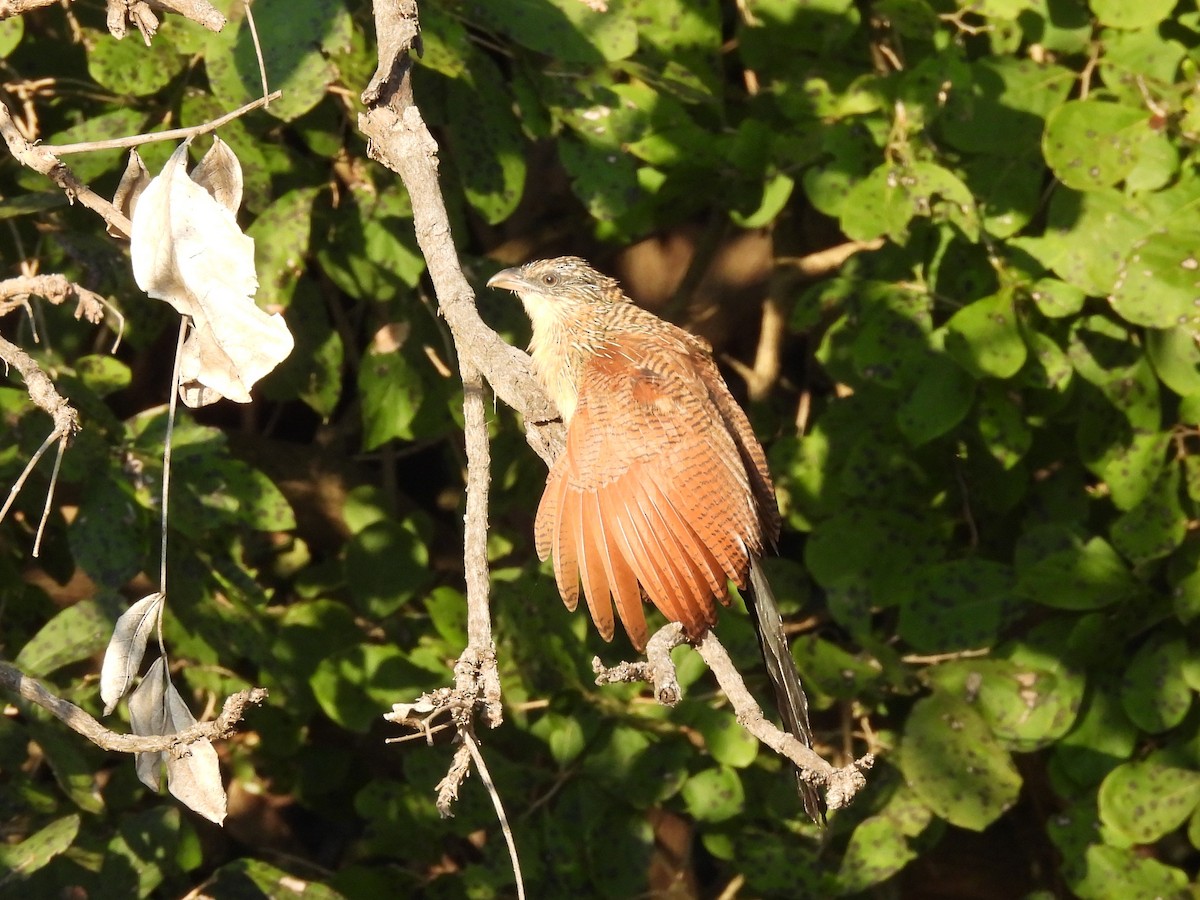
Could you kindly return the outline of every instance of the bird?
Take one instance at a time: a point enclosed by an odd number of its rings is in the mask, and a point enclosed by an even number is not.
[[[634,304],[615,279],[601,273],[580,257],[568,256],[534,261],[496,272],[486,286],[513,291],[520,299],[533,327],[529,349],[536,378],[558,408],[566,428],[565,449],[552,465],[535,517],[535,548],[541,561],[552,557],[556,585],[568,609],[575,610],[582,593],[600,636],[611,642],[615,632],[614,612],[639,653],[647,645],[643,596],[695,641],[716,624],[716,602],[729,605],[731,581],[746,601],[785,729],[811,749],[813,743],[806,698],[785,636],[777,603],[759,562],[778,539],[781,521],[765,453],[720,373],[706,341]],[[824,807],[818,791],[796,771],[797,787],[807,814],[823,824]]]

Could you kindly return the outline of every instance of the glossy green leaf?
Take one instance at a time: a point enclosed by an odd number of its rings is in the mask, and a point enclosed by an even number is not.
[[[1024,365],[1027,353],[1026,346],[1018,328],[1011,294],[1001,293],[968,304],[954,314],[947,325],[946,349],[961,365],[978,378],[989,376],[1002,379],[1011,377]]]
[[[1166,467],[1156,481],[1154,486],[1140,502],[1113,523],[1111,533],[1113,545],[1130,562],[1137,565],[1167,556],[1183,542],[1188,528],[1188,519],[1180,502],[1180,466],[1172,464]]]
[[[325,95],[338,73],[333,61],[349,48],[352,25],[349,14],[340,0],[305,0],[301,3],[265,3],[254,14],[258,35],[272,35],[272,40],[260,42],[269,90],[282,90],[282,97],[267,106],[268,114],[286,122],[293,121],[314,107]],[[235,4],[230,7],[230,21],[220,32],[210,36],[204,57],[212,89],[228,108],[235,108],[262,95],[263,88],[252,35],[243,12]]]
[[[380,353],[370,352],[364,357],[358,375],[358,386],[363,398],[364,445],[369,451],[393,439],[413,439],[412,425],[423,399],[424,387],[420,373],[406,355],[414,352],[411,346],[403,346],[400,350]]]
[[[1105,825],[1118,831],[1137,844],[1151,844],[1178,828],[1190,818],[1200,804],[1200,773],[1187,769],[1166,765],[1149,759],[1125,763],[1114,769],[1103,781],[1098,793],[1100,815]]]
[[[737,771],[731,768],[722,766],[706,769],[691,777],[684,783],[681,794],[689,814],[700,822],[718,822],[726,820],[740,813],[745,801],[744,792]]]
[[[1029,565],[1018,567],[1018,593],[1035,602],[1055,608],[1078,610],[1101,608],[1136,595],[1140,587],[1111,545],[1097,537],[1085,542],[1074,542],[1069,548],[1050,553]]]
[[[270,312],[281,312],[289,306],[297,280],[303,275],[304,263],[308,250],[313,202],[320,191],[316,187],[289,191],[264,210],[246,232],[255,242],[255,261],[259,284],[255,300],[258,305]]]
[[[1012,602],[1015,578],[1009,566],[985,560],[966,559],[939,563],[922,569],[900,601],[899,633],[915,650],[932,653],[987,646],[995,641],[1006,605]]]
[[[908,784],[922,801],[936,814],[960,827],[981,832],[1016,802],[1022,781],[1011,758],[994,737],[981,716],[967,704],[944,693],[936,693],[917,701],[906,719],[900,749],[900,767]]]
[[[165,35],[148,48],[140,39],[117,40],[107,33],[87,30],[87,40],[95,44],[88,58],[88,72],[97,83],[117,94],[140,96],[154,94],[165,86],[184,69],[185,59],[173,51],[169,35]]]
[[[915,387],[897,408],[896,421],[901,432],[915,447],[948,433],[966,417],[974,398],[975,382],[967,372],[944,356],[931,358]]]
[[[1184,640],[1159,631],[1139,647],[1130,660],[1122,678],[1121,699],[1126,715],[1144,731],[1155,734],[1165,731],[1180,723],[1191,706],[1192,692],[1181,670],[1187,657],[1187,647]]]
[[[357,604],[366,612],[380,617],[389,615],[411,600],[416,590],[428,581],[428,549],[411,524],[385,520],[366,526],[347,543],[343,570],[347,585]]]
[[[1127,322],[1159,329],[1186,326],[1194,330],[1200,325],[1200,307],[1196,302],[1200,297],[1200,230],[1173,229],[1168,232],[1157,232],[1135,241],[1116,273],[1112,296],[1112,306]]]
[[[1089,0],[1089,6],[1102,24],[1116,28],[1135,29],[1155,25],[1167,16],[1176,4],[1171,0],[1150,0],[1133,4],[1119,0]]]
[[[838,873],[839,888],[846,893],[859,893],[891,877],[917,856],[902,833],[896,830],[894,822],[880,816],[872,816],[862,821],[855,829],[841,861]]]
[[[52,859],[70,848],[80,829],[81,819],[78,814],[72,814],[58,819],[17,843],[0,845],[0,865],[5,871],[5,877],[0,883],[7,882],[14,885],[17,879],[29,876],[49,863]]]
[[[1144,108],[1136,108],[1095,100],[1076,100],[1067,102],[1053,111],[1047,118],[1041,145],[1047,162],[1059,180],[1075,190],[1090,191],[1110,186],[1122,180],[1137,164],[1141,144],[1149,134],[1148,113]]]
[[[93,599],[83,599],[57,613],[21,648],[13,663],[29,677],[43,677],[66,665],[86,659],[102,651],[107,643],[116,619],[114,612],[115,604],[110,597],[105,604]]]

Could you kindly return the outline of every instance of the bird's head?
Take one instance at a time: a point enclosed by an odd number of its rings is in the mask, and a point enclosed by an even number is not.
[[[598,272],[582,259],[577,257],[560,257],[529,262],[523,265],[502,270],[491,277],[487,283],[488,287],[511,290],[520,297],[531,317],[536,318],[539,313],[564,304],[583,304],[628,302],[617,281]]]

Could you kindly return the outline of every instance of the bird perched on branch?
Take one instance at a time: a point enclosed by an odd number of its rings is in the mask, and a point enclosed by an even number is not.
[[[520,297],[534,327],[530,349],[537,377],[558,408],[567,427],[566,448],[551,469],[536,518],[535,539],[539,558],[552,557],[557,586],[568,608],[574,610],[582,592],[601,636],[610,641],[614,633],[614,609],[637,650],[646,648],[645,595],[669,620],[681,623],[690,639],[699,639],[716,621],[715,599],[728,604],[731,580],[746,599],[786,729],[811,748],[806,699],[784,636],[780,612],[757,562],[778,537],[780,517],[765,457],[745,415],[731,395],[705,342],[633,304],[615,281],[574,256],[537,261],[496,273],[487,286],[511,290]],[[806,812],[819,822],[824,818],[819,793],[796,773]]]

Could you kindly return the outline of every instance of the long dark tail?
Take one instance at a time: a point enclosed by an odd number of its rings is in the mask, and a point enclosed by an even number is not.
[[[809,720],[807,700],[793,659],[788,648],[776,599],[757,561],[753,561],[750,569],[749,588],[742,592],[754,622],[767,672],[774,689],[778,709],[786,730],[811,749],[813,741]],[[803,780],[798,769],[795,771],[798,790],[806,812],[818,825],[825,822],[824,804],[816,787]]]

